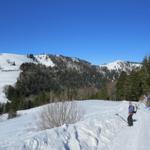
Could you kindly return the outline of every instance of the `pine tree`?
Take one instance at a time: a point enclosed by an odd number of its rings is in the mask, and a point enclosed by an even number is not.
[[[95,98],[98,99],[109,100],[109,95],[108,94],[107,87],[105,86],[102,88],[101,89],[96,95]]]
[[[122,72],[120,76],[116,85],[116,96],[117,100],[121,100],[125,99],[125,84],[127,76],[126,72]]]
[[[127,86],[128,92],[126,90],[127,100],[131,100],[138,101],[140,96],[141,96],[143,92],[142,85],[142,81],[140,77],[139,72],[132,72],[130,76],[127,77],[129,78],[128,81],[130,83],[128,87]]]
[[[148,56],[144,58],[143,63],[142,71],[143,75],[143,89],[144,93],[149,94],[150,94],[150,56]]]

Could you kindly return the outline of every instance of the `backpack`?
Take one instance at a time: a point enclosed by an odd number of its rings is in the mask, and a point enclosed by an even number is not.
[[[134,106],[133,105],[129,105],[128,111],[130,112],[128,113],[135,113]]]

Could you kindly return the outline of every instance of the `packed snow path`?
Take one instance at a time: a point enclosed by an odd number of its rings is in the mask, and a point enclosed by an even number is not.
[[[111,147],[110,150],[150,150],[149,142],[150,140],[150,134],[149,130],[150,124],[150,111],[145,109],[144,106],[141,106],[137,113],[134,115],[134,119],[138,121],[134,122],[134,126],[130,127],[128,127],[128,126],[121,130],[121,131],[117,136],[112,142],[110,146]]]
[[[141,104],[137,113],[133,117],[138,121],[134,122],[134,127],[128,127],[126,122],[121,118],[115,114],[117,113],[125,119],[127,118],[128,102],[96,101],[92,100],[90,101],[82,101],[78,103],[86,112],[83,120],[75,124],[69,125],[64,125],[60,127],[47,130],[41,131],[36,130],[36,120],[37,116],[43,107],[44,106],[36,108],[18,112],[21,116],[17,118],[9,120],[5,120],[5,115],[0,117],[0,150],[149,150],[149,144],[150,134],[149,130],[150,118],[150,110],[145,109],[145,105]]]

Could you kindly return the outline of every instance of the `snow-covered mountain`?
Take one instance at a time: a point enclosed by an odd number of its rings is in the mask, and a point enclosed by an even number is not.
[[[85,73],[93,72],[96,74],[103,76],[108,79],[113,79],[113,80],[117,78],[119,73],[122,71],[130,72],[132,70],[140,67],[141,65],[142,64],[138,64],[124,61],[116,61],[112,63],[105,65],[95,66],[97,65],[92,65],[91,63],[81,59],[73,57],[68,57],[60,55],[48,55],[44,54],[40,55],[32,55],[34,54],[25,55],[11,54],[3,53],[1,54],[0,55],[0,102],[4,103],[8,101],[4,93],[4,92],[6,85],[13,85],[15,84],[20,73],[21,72],[20,67],[23,63],[32,63],[45,65],[47,67],[55,67],[59,70],[70,69],[74,69],[78,71],[79,72],[87,72]]]
[[[78,101],[78,106],[85,111],[84,118],[80,121],[74,124],[69,124],[54,128],[41,131],[37,130],[39,114],[43,110],[45,106],[34,108],[29,110],[19,111],[18,113],[20,116],[14,119],[6,120],[6,114],[0,117],[0,150],[82,150],[80,149],[89,150],[149,150],[149,141],[150,137],[149,126],[150,118],[149,116],[150,110],[146,109],[143,104],[138,104],[140,109],[138,109],[137,113],[132,117],[137,120],[132,127],[128,127],[126,120],[127,116],[128,102],[122,102],[102,101],[96,100]],[[115,115],[117,112],[120,116]]]
[[[91,64],[91,63],[81,59],[73,57],[67,57],[60,55],[48,55],[44,54],[40,55],[31,55],[33,54],[27,55],[23,55],[11,54],[4,53],[0,54],[0,70],[3,71],[18,71],[22,63],[30,63],[42,64],[48,67],[52,67],[57,66],[60,61],[61,65],[65,64],[67,66],[65,67],[79,69],[80,67],[81,63],[88,66],[96,66]],[[141,67],[141,64],[127,61],[118,60],[107,64],[100,65],[99,68],[106,68],[111,71],[113,70],[120,71],[131,71],[134,69]],[[96,67],[98,67],[97,65]]]
[[[110,71],[113,71],[114,70],[118,72],[123,72],[121,71],[129,72],[133,70],[141,67],[142,66],[141,63],[130,62],[128,61],[116,60],[116,61],[106,64],[100,65],[100,68],[106,68]]]

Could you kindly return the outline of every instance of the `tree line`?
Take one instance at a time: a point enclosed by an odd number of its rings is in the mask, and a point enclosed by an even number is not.
[[[146,56],[143,61],[142,66],[139,70],[134,70],[129,74],[122,72],[120,76],[115,72],[110,72],[106,70],[106,74],[104,75],[97,70],[96,66],[91,66],[86,62],[77,62],[80,69],[73,67],[68,68],[66,63],[64,65],[60,58],[59,62],[56,57],[52,57],[53,61],[57,62],[57,65],[53,67],[47,67],[41,64],[29,63],[25,63],[20,66],[21,72],[15,86],[9,86],[5,87],[5,93],[7,97],[11,102],[10,104],[9,102],[5,105],[0,104],[0,114],[2,113],[9,112],[10,118],[16,115],[16,111],[22,109],[27,109],[49,103],[50,102],[69,100],[77,99],[75,100],[89,99],[126,100],[132,100],[137,101],[142,95],[150,93],[150,56]],[[29,55],[30,58],[35,59],[33,55]],[[115,80],[111,80],[114,78],[115,76]],[[69,57],[65,59],[70,59]]]
[[[127,73],[123,72],[121,74],[117,82],[116,87],[116,99],[119,100],[131,100],[138,101],[141,97],[143,95],[149,95],[150,93],[150,56],[146,56],[143,61],[142,63],[142,67],[137,71],[132,71],[131,74],[128,75]]]
[[[47,67],[41,64],[27,63],[25,63],[20,66],[21,72],[17,81],[14,87],[10,85],[6,87],[5,88],[5,93],[7,97],[11,102],[11,103],[8,102],[5,106],[5,110],[2,105],[2,108],[3,112],[9,112],[10,116],[10,118],[14,116],[15,116],[16,111],[22,109],[26,109],[42,105],[51,102],[76,99],[77,100],[94,98],[96,94],[99,90],[105,83],[105,80],[103,76],[98,72],[95,69],[91,68],[86,69],[83,71],[77,70],[73,68],[71,69],[65,68],[61,69],[56,66],[57,67]]]

